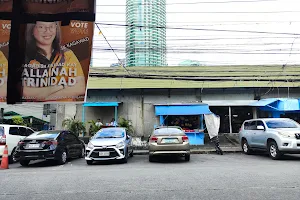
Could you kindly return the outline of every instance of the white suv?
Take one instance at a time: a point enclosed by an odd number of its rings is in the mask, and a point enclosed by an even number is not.
[[[240,143],[245,154],[251,154],[254,150],[263,151],[267,151],[272,159],[278,159],[285,153],[293,154],[296,153],[300,154],[300,124],[299,124],[293,120],[286,118],[266,118],[264,119],[258,119],[246,120],[242,125],[239,135]]]
[[[14,125],[0,124],[0,157],[2,157],[4,150],[6,144],[8,146],[8,150],[9,162],[12,163],[16,161],[15,152],[15,148],[20,140],[21,140],[33,133],[35,132],[31,129],[31,128],[23,126],[18,125]]]

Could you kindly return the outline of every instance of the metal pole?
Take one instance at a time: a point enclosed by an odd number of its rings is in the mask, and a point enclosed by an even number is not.
[[[0,115],[0,123],[3,124],[4,122],[4,108],[1,108]]]
[[[232,133],[232,119],[231,108],[229,105],[229,125],[230,133]]]
[[[115,106],[115,119],[116,123],[115,127],[117,125],[118,121],[118,108],[119,107]]]

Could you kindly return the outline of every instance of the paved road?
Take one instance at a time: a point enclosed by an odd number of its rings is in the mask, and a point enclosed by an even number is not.
[[[203,199],[208,200],[212,199],[233,200],[278,199],[300,200],[300,156],[286,156],[284,160],[276,161],[270,160],[267,156],[259,155],[253,155],[249,156],[238,153],[220,156],[209,154],[191,155],[191,161],[187,163],[176,159],[167,159],[152,163],[148,162],[147,156],[143,155],[137,155],[130,159],[127,164],[109,163],[101,163],[91,166],[87,166],[84,159],[73,160],[63,166],[57,166],[51,163],[43,162],[36,163],[26,168],[20,166],[18,163],[11,165],[9,170],[0,170],[0,199],[10,200],[17,199],[27,200],[40,199],[88,200],[89,199],[117,200],[128,199],[126,200],[167,199],[185,200],[192,199]]]

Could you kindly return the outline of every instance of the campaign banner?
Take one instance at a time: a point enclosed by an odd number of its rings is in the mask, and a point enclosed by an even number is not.
[[[11,25],[11,21],[9,20],[4,20],[0,18],[0,102],[6,102],[7,89],[7,85],[8,65],[8,56],[10,33]],[[0,0],[0,13],[7,13],[12,12],[12,0]]]
[[[22,66],[22,85],[23,89],[22,96],[22,102],[51,102],[55,101],[64,102],[84,102],[91,57],[92,45],[94,29],[94,22],[86,21],[71,20],[69,24],[63,23],[64,18],[59,21],[39,21],[38,18],[36,22],[25,24],[25,59]],[[52,14],[74,12],[79,12],[94,13],[95,7],[94,0],[22,0],[24,12],[28,14]]]

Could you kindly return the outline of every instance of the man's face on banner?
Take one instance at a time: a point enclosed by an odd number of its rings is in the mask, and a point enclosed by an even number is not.
[[[33,34],[38,44],[43,45],[52,45],[52,43],[54,40],[56,36],[57,26],[55,22],[36,22],[35,28],[34,29]]]

